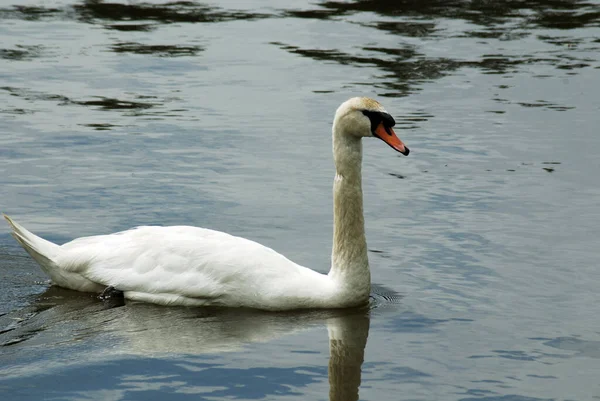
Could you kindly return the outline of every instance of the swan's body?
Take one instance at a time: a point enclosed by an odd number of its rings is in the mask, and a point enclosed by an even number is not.
[[[337,109],[333,129],[333,144],[336,173],[334,184],[334,235],[331,271],[326,275],[296,264],[273,250],[250,240],[207,229],[185,226],[160,227],[156,226],[141,227],[114,234],[79,238],[60,246],[40,238],[5,216],[13,230],[13,236],[38,263],[56,285],[84,292],[99,292],[110,286],[122,291],[126,299],[169,305],[215,305],[276,310],[315,308],[336,308],[357,306],[367,302],[370,290],[370,276],[364,227],[361,181],[362,137],[377,136],[401,153],[408,154],[408,150],[396,136],[391,128],[395,123],[379,103],[367,98],[351,98]]]

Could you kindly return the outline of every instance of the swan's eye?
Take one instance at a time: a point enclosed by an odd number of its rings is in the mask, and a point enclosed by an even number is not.
[[[375,132],[380,123],[382,123],[387,133],[391,136],[390,129],[395,125],[395,121],[393,117],[389,114],[384,112],[367,110],[362,110],[362,113],[369,118],[371,125],[371,129],[372,133],[376,136]]]

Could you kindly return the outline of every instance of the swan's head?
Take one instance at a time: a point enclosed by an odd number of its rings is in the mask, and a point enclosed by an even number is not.
[[[364,97],[354,97],[341,104],[336,112],[334,120],[334,132],[344,135],[351,135],[359,138],[366,137],[377,137],[385,142],[394,149],[406,156],[409,154],[409,150],[397,136],[392,128],[395,124],[395,120],[384,108],[380,103],[375,100]]]

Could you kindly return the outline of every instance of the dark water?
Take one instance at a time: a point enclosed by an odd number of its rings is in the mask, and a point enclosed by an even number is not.
[[[411,157],[399,157],[378,141],[365,142],[364,181],[366,220],[373,279],[380,293],[369,310],[280,314],[236,310],[165,308],[138,304],[110,307],[90,296],[49,287],[40,271],[3,229],[0,246],[0,395],[6,400],[179,400],[251,399],[344,400],[376,400],[591,400],[600,398],[600,134],[600,3],[595,1],[469,1],[188,2],[0,1],[0,210],[48,239],[62,243],[78,236],[111,232],[142,224],[189,224],[214,228],[258,240],[302,264],[326,272],[331,244],[331,122],[335,108],[350,95],[376,96],[397,119],[399,135],[411,149]]]

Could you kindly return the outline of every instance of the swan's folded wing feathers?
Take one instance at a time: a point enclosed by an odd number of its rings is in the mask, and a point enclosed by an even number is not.
[[[150,227],[142,227],[112,235],[81,238],[63,246],[67,251],[61,264],[95,282],[114,287],[122,291],[133,291],[160,294],[178,294],[192,298],[216,298],[226,295],[237,294],[241,297],[250,295],[253,288],[264,288],[265,281],[273,282],[275,286],[283,280],[302,273],[303,268],[271,249],[249,240],[216,231],[192,227]]]

